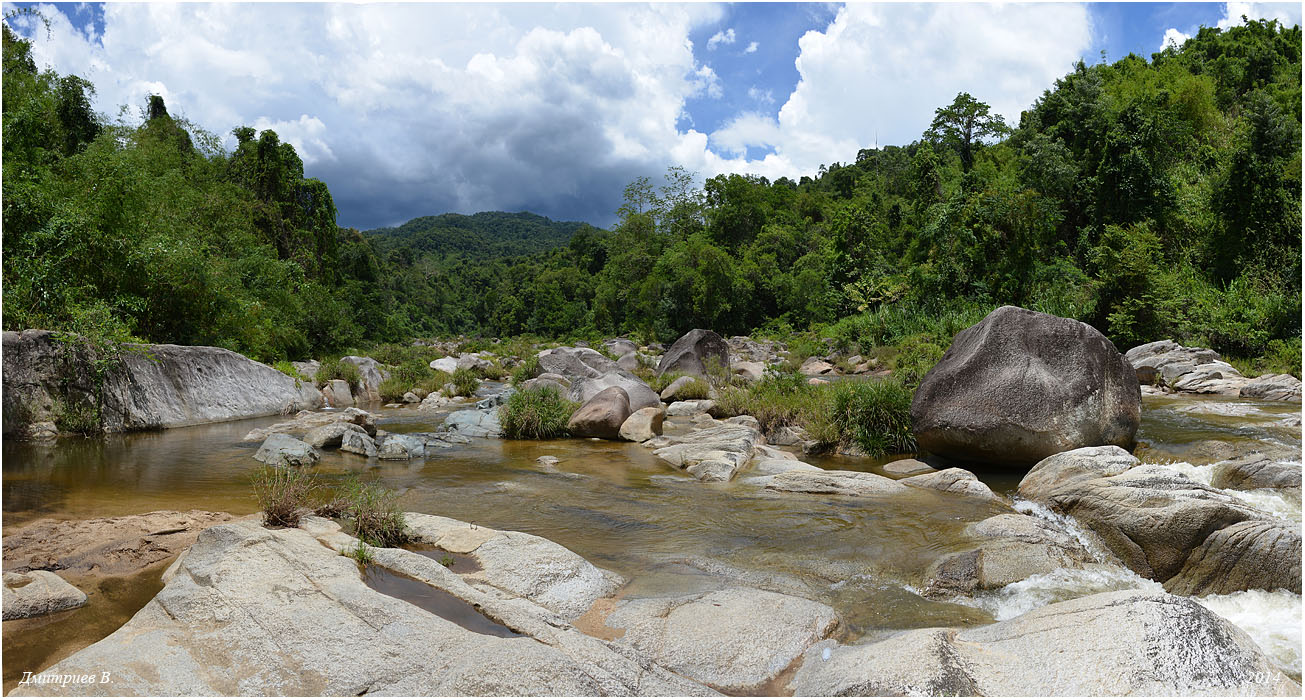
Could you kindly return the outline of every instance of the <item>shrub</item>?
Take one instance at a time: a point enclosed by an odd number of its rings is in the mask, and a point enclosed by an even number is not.
[[[60,432],[84,435],[95,435],[102,432],[103,428],[100,422],[100,411],[95,399],[88,397],[84,397],[79,400],[67,401],[56,399],[51,404],[50,419],[56,426]]]
[[[265,465],[252,474],[251,480],[256,500],[263,515],[263,525],[293,527],[298,526],[301,509],[306,509],[317,487],[316,479],[312,473],[296,467],[277,467]]]
[[[552,439],[566,436],[567,424],[573,414],[581,404],[566,399],[554,387],[546,386],[515,392],[500,410],[500,420],[505,438],[514,439]]]
[[[273,368],[295,379],[298,387],[299,383],[308,379],[300,374],[289,361],[283,360],[273,363]]]
[[[911,429],[910,407],[913,392],[896,380],[859,382],[841,382],[830,385],[828,400],[831,410],[827,415],[840,436],[840,441],[851,441],[872,457],[878,457],[915,451],[916,445]]]
[[[646,369],[641,367],[634,372],[634,374],[645,381],[653,391],[659,394],[677,379],[687,375],[677,371],[672,371],[659,375],[654,370]]]
[[[794,338],[787,344],[789,353],[780,367],[787,371],[797,371],[808,358],[814,356],[823,356],[827,351],[825,345],[812,338],[804,336],[799,336]]]
[[[342,362],[337,358],[329,358],[322,361],[320,368],[315,376],[316,383],[321,386],[332,380],[338,379],[346,381],[352,389],[357,389],[361,384],[361,376],[357,367],[350,363]]]
[[[454,371],[451,377],[456,395],[468,397],[472,396],[479,387],[480,382],[473,370],[465,368],[459,368]]]
[[[414,383],[408,381],[396,375],[392,375],[391,377],[382,381],[378,388],[381,399],[386,402],[393,402],[398,401],[409,391],[414,387]]]
[[[341,486],[338,496],[345,503],[344,516],[351,521],[354,536],[367,544],[377,547],[392,547],[405,543],[409,538],[403,513],[398,506],[398,494],[376,482],[363,482],[356,475],[351,477]]]
[[[676,392],[676,400],[692,400],[707,399],[711,397],[712,386],[706,382],[695,377],[688,382]]]
[[[452,376],[446,372],[438,370],[432,370],[430,376],[418,383],[416,387],[421,389],[428,393],[435,393],[441,391],[444,386],[452,380]]]
[[[712,415],[728,416],[748,414],[757,419],[764,431],[769,432],[785,425],[804,426],[811,425],[818,411],[820,399],[818,388],[807,384],[803,376],[795,372],[769,372],[760,380],[744,386],[727,387],[719,391]]]
[[[493,381],[498,381],[508,374],[507,370],[504,368],[499,360],[495,359],[486,367],[480,367],[475,371],[481,378]]]
[[[900,344],[897,352],[892,361],[892,368],[894,376],[902,385],[913,389],[919,386],[925,374],[937,364],[945,352],[945,348],[936,341],[935,336],[928,333],[905,338]]]
[[[543,372],[537,355],[530,355],[515,368],[511,375],[510,381],[513,386],[519,386],[525,382],[538,376]]]

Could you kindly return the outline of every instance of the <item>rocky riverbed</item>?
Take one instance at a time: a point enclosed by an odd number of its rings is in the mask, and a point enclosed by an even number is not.
[[[951,692],[1146,693],[1283,694],[1300,678],[1299,634],[1281,620],[1299,619],[1300,595],[1290,589],[1175,591],[1121,556],[1084,513],[1060,512],[1014,472],[948,476],[915,468],[859,458],[803,456],[753,440],[745,421],[723,422],[701,414],[672,418],[661,445],[589,440],[530,442],[477,437],[411,461],[394,462],[324,447],[317,468],[329,476],[364,470],[398,489],[422,540],[476,559],[479,571],[452,576],[432,559],[403,549],[377,556],[375,564],[465,601],[514,634],[496,655],[519,673],[478,665],[468,649],[482,649],[482,636],[368,587],[369,576],[343,555],[351,541],[330,521],[310,521],[299,530],[267,530],[249,519],[205,531],[206,521],[123,531],[121,541],[96,539],[106,525],[55,524],[49,519],[211,505],[240,515],[254,509],[244,481],[256,443],[243,441],[251,431],[271,428],[284,419],[269,418],[94,441],[5,444],[6,504],[35,503],[33,492],[49,495],[40,508],[6,510],[5,569],[52,568],[91,595],[85,608],[6,624],[6,658],[33,659],[33,669],[5,668],[9,690],[24,670],[69,669],[130,655],[138,661],[116,692],[189,693],[493,692],[611,694]],[[1299,487],[1252,483],[1249,489],[1216,487],[1253,453],[1299,475],[1298,411],[1292,404],[1213,397],[1145,399],[1138,464],[1122,459],[1107,470],[1149,468],[1147,487],[1202,494],[1251,522],[1300,522]],[[676,445],[696,444],[703,430],[748,453],[732,480],[709,483],[657,453]],[[118,577],[144,593],[126,608],[77,574],[77,563],[95,551],[144,552],[145,577]],[[326,594],[302,637],[250,627],[219,634],[214,618],[275,620],[297,595],[277,588],[292,579]],[[442,419],[413,407],[373,410],[375,429],[392,434],[440,433]],[[432,648],[417,629],[440,630],[439,669],[463,669],[435,679],[407,649]],[[1051,680],[1034,678],[1043,648],[1055,643],[1077,661]],[[158,566],[181,547],[161,541],[211,532],[166,577]],[[1022,629],[1057,629],[1055,639],[1008,649],[999,641]],[[118,621],[92,639],[71,631],[90,612]],[[1206,640],[1195,655],[1180,655],[1173,636],[1198,633]],[[1112,616],[1110,639],[1084,636],[1092,624],[1106,610]],[[322,672],[343,649],[360,660],[333,676]],[[377,636],[337,624],[361,615],[386,633]],[[194,670],[215,655],[233,658],[221,673]],[[1093,675],[1103,652],[1127,674]],[[271,649],[274,640],[288,651],[238,656],[243,645]],[[175,652],[135,655],[152,638]],[[911,664],[866,664],[864,659],[911,659]],[[196,601],[228,599],[226,613]],[[60,635],[81,640],[60,646],[43,642]],[[1016,667],[989,666],[991,658],[1016,659]],[[1142,644],[1173,655],[1136,655]],[[226,585],[252,592],[229,600]],[[202,447],[203,455],[180,455],[188,444]],[[214,566],[231,578],[204,578]],[[358,651],[388,655],[382,664]]]
[[[502,440],[498,412],[513,389],[488,381],[476,395],[379,406],[366,388],[383,375],[367,358],[348,358],[375,374],[343,406],[148,433],[4,443],[5,691],[12,694],[297,695],[392,694],[706,695],[710,694],[1299,695],[1301,672],[1301,429],[1298,399],[1283,379],[1271,397],[1234,378],[1218,385],[1162,381],[1139,397],[1137,382],[1220,370],[1204,353],[1180,367],[1193,349],[1159,344],[1156,373],[1130,364],[1086,326],[1006,307],[963,334],[917,393],[912,412],[946,459],[815,454],[799,429],[764,430],[752,415],[713,415],[714,401],[681,397],[673,383],[659,396],[628,368],[646,348],[619,346],[621,362],[584,347],[543,350],[536,379],[581,403],[565,441]],[[248,476],[260,462],[277,469],[311,469],[328,484],[359,473],[397,490],[414,542],[399,548],[362,546],[338,521],[306,515],[295,528],[264,528],[252,497]],[[695,330],[658,355],[662,369],[702,373],[711,367],[776,361],[770,348]],[[28,671],[46,679],[88,678],[87,669],[111,670],[111,683],[19,683]],[[1020,377],[1018,401],[991,398]],[[1054,385],[1059,399],[1039,404],[1037,387]],[[977,384],[962,395],[947,388],[965,380]]]

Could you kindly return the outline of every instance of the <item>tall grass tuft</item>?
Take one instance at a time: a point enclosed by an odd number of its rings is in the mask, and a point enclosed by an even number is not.
[[[277,467],[265,465],[252,474],[251,480],[256,500],[263,515],[263,525],[268,526],[294,527],[298,525],[301,511],[308,508],[317,487],[316,477],[310,472],[296,467]]]
[[[343,362],[338,358],[329,358],[322,361],[320,368],[315,376],[316,383],[321,386],[334,379],[341,379],[348,383],[351,389],[357,389],[361,384],[361,375],[357,367],[350,363]]]
[[[525,382],[538,376],[543,372],[537,355],[530,355],[515,368],[511,375],[510,381],[513,386],[519,386]]]
[[[373,547],[395,547],[410,540],[403,512],[399,507],[397,493],[382,486],[377,481],[364,482],[355,475],[351,475],[341,486],[337,492],[336,500],[341,504],[344,517],[351,521],[354,536]]]
[[[910,406],[913,392],[896,380],[861,382],[842,382],[830,385],[824,393],[828,394],[829,411],[826,415],[843,441],[855,444],[872,457],[914,452],[917,446],[911,430]]]
[[[580,407],[579,403],[566,399],[552,385],[515,392],[500,410],[500,420],[505,438],[514,439],[553,439],[563,437],[567,434],[567,425],[573,413]]]

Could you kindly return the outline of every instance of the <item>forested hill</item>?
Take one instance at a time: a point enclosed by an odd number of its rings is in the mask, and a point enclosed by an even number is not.
[[[498,258],[532,254],[566,246],[576,231],[587,224],[579,222],[558,222],[533,213],[482,212],[472,215],[451,213],[416,218],[396,227],[385,227],[365,231],[364,235],[372,237],[380,250],[389,251],[407,247],[419,254],[428,253],[438,255],[459,254],[472,259]]]
[[[139,123],[112,122],[90,109],[90,82],[35,68],[28,42],[4,29],[3,118],[3,327],[64,329],[94,337],[221,345],[263,360],[295,359],[432,335],[588,337],[620,333],[668,341],[689,328],[829,337],[844,345],[891,346],[927,367],[957,332],[999,304],[1013,304],[1087,321],[1123,348],[1168,337],[1299,374],[1301,339],[1301,29],[1255,20],[1226,30],[1204,28],[1178,48],[1091,65],[1081,62],[1019,115],[994,115],[979,95],[960,94],[912,144],[860,151],[854,163],[832,163],[798,182],[730,173],[705,180],[673,167],[660,187],[643,177],[630,184],[611,232],[519,213],[429,217],[371,235],[340,228],[327,184],[307,177],[295,149],[269,130],[236,127],[236,151],[224,152],[220,139],[168,114],[161,98],[151,97]]]

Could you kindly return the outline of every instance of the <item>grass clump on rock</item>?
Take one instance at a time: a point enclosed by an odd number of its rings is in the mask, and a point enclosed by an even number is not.
[[[515,392],[500,410],[500,420],[504,436],[510,439],[534,439],[538,440],[559,438],[567,435],[567,425],[573,413],[580,407],[579,403],[566,399],[552,385]]]
[[[454,386],[455,395],[470,397],[479,387],[480,381],[476,374],[473,370],[466,368],[459,368],[452,373],[451,381]]]
[[[860,382],[842,382],[821,387],[829,396],[829,411],[826,415],[831,426],[844,441],[850,441],[869,455],[875,457],[914,452],[917,444],[911,431],[910,408],[913,392],[897,380]]]
[[[911,432],[910,407],[913,391],[897,381],[848,381],[829,384],[811,385],[798,373],[771,373],[760,380],[745,386],[726,387],[721,390],[711,414],[719,416],[752,415],[767,433],[784,426],[802,427],[818,442],[826,445],[853,444],[873,457],[914,451],[915,443]]]
[[[319,369],[315,376],[315,381],[321,386],[332,380],[339,379],[348,383],[351,388],[355,388],[361,385],[361,375],[357,367],[351,363],[343,362],[338,358],[330,358],[322,361]]]
[[[701,379],[694,377],[688,382],[676,391],[675,396],[676,400],[699,400],[711,398],[712,387],[709,383]]]
[[[407,542],[409,537],[403,512],[398,505],[398,494],[376,482],[363,482],[356,476],[351,476],[338,490],[332,505],[342,517],[351,522],[354,536],[366,544],[376,547],[393,547]]]
[[[543,372],[537,355],[531,355],[524,360],[515,368],[511,374],[510,381],[513,386],[519,386],[525,382],[538,376]]]
[[[315,476],[311,472],[295,467],[279,467],[266,465],[255,471],[251,479],[255,497],[263,516],[263,525],[270,527],[297,527],[301,511],[307,509],[317,485]]]

